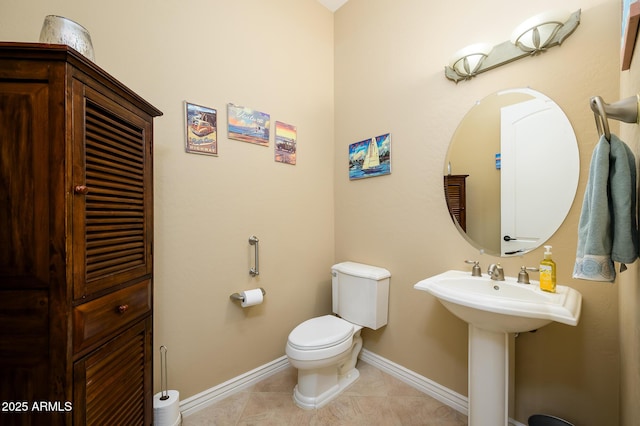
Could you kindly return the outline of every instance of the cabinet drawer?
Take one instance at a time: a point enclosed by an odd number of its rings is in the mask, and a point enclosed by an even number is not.
[[[132,321],[143,316],[151,311],[151,300],[152,292],[150,279],[109,294],[98,299],[85,303],[74,308],[74,352],[76,353],[91,346]]]

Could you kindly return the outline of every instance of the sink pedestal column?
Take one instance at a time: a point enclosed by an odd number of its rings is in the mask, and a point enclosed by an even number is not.
[[[469,324],[469,373],[468,386],[469,426],[480,426],[487,425],[508,426],[509,390],[509,334],[502,332],[488,331]]]

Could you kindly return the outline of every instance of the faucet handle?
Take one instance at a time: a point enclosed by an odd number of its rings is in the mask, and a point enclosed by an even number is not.
[[[479,263],[479,261],[469,260],[465,260],[465,263],[474,265],[472,268],[472,276],[479,277],[483,276],[482,275],[481,270]]]
[[[535,272],[539,270],[539,268],[522,266],[520,271],[518,275],[518,279],[517,282],[520,283],[526,284],[530,284],[529,275],[527,271],[530,271]]]

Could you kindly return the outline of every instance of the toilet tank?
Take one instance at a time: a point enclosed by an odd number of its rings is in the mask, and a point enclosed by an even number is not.
[[[388,314],[388,304],[390,272],[383,268],[352,262],[344,262],[332,266],[332,294],[333,312],[349,322],[375,330],[387,324]]]

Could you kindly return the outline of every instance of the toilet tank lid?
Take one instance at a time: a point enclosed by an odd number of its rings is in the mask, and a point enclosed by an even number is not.
[[[391,277],[391,273],[386,269],[379,267],[348,261],[333,265],[332,270],[345,274],[376,280],[380,280]]]

